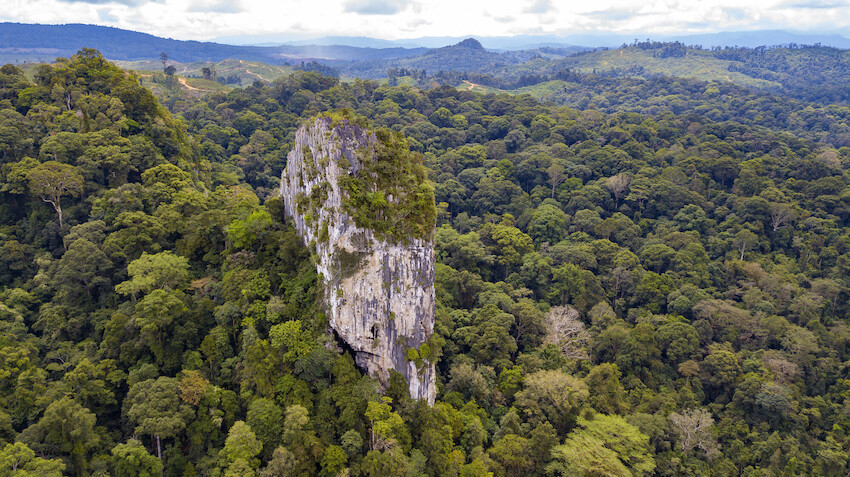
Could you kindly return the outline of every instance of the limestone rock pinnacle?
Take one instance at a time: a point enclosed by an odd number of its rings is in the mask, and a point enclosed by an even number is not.
[[[298,130],[282,176],[280,193],[287,215],[293,219],[298,233],[306,245],[313,247],[318,258],[316,266],[324,281],[326,308],[331,328],[354,351],[357,364],[386,385],[392,369],[407,378],[411,397],[433,403],[436,395],[432,343],[429,339],[433,331],[435,298],[435,261],[433,237],[435,218],[433,190],[425,178],[423,168],[409,150],[403,137],[388,130],[373,131],[356,119],[330,115],[312,119]]]

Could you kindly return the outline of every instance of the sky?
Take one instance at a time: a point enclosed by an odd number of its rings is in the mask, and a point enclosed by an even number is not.
[[[3,0],[0,21],[31,23],[87,23],[128,29],[181,40],[208,40],[224,36],[281,34],[296,39],[327,35],[364,36],[393,40],[431,36],[487,36],[592,34],[607,32],[623,34],[681,34],[774,29],[842,34],[850,24],[850,0],[652,0],[648,1],[620,0],[567,1],[563,0],[275,0]]]

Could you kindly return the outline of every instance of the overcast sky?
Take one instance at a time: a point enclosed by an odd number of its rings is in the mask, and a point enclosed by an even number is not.
[[[661,34],[770,29],[840,33],[850,25],[850,0],[662,0],[658,1],[620,0],[569,1],[557,0],[283,0],[3,0],[0,20],[27,23],[89,23],[140,31],[168,38],[206,40],[221,36],[280,33],[308,37],[327,35],[365,36],[388,39],[414,38],[424,36],[494,36],[528,34],[568,34],[602,32]]]

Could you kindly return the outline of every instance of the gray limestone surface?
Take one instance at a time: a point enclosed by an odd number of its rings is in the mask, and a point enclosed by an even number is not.
[[[377,139],[371,131],[345,120],[335,122],[329,117],[319,117],[302,126],[296,133],[294,147],[287,157],[287,166],[283,172],[280,191],[287,215],[293,219],[298,233],[306,245],[313,247],[318,257],[317,269],[323,278],[325,289],[325,305],[333,331],[354,351],[356,364],[387,385],[390,370],[395,369],[408,380],[411,397],[433,403],[436,397],[434,364],[426,360],[409,361],[408,350],[419,348],[433,333],[435,297],[434,241],[412,238],[406,243],[392,243],[377,237],[371,230],[357,227],[352,218],[343,212],[344,195],[338,180],[346,174],[356,174],[361,166],[358,155],[373,152]],[[311,207],[303,205],[315,191]]]

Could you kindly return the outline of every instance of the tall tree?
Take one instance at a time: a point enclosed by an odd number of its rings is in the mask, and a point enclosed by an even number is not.
[[[156,289],[163,289],[168,290],[177,289],[189,279],[188,268],[188,260],[169,251],[154,254],[142,253],[141,257],[131,262],[128,266],[127,271],[131,279],[115,286],[115,290],[119,293],[126,295],[132,295],[135,300],[137,293],[149,293]]]
[[[671,413],[669,417],[673,430],[678,438],[681,449],[686,454],[691,452],[695,448],[702,450],[709,459],[713,459],[719,456],[720,452],[720,448],[716,438],[713,432],[714,422],[710,412],[704,409],[689,409],[680,414],[676,412]]]
[[[236,421],[228,433],[222,453],[227,463],[229,468],[240,461],[244,461],[252,469],[256,469],[259,465],[259,460],[255,458],[262,451],[263,443],[256,436],[249,426],[243,421]]]
[[[58,449],[62,454],[69,456],[74,468],[74,474],[78,476],[84,475],[88,467],[87,457],[89,453],[100,441],[100,437],[95,430],[96,415],[67,396],[50,404],[41,419],[22,433],[21,440],[29,444],[46,448]]]
[[[584,382],[564,372],[552,370],[553,371],[539,371],[526,377],[525,384],[525,389],[516,395],[516,403],[525,413],[529,418],[530,422],[541,423],[548,420],[558,431],[560,435],[564,435],[573,425],[580,409],[589,396],[588,388]]]
[[[569,305],[554,307],[546,314],[545,320],[547,332],[544,343],[555,345],[568,359],[587,359],[590,340],[590,335],[585,329],[585,324],[579,319],[580,313]]]
[[[127,417],[131,423],[135,424],[134,433],[149,435],[155,438],[158,458],[162,461],[162,452],[161,439],[174,437],[184,429],[194,413],[188,405],[180,400],[178,381],[174,378],[160,377],[156,379],[150,379],[137,383],[130,388],[124,403]]]
[[[619,201],[628,189],[629,184],[631,181],[631,177],[627,174],[621,173],[614,176],[607,178],[604,185],[611,191],[615,198],[615,208],[619,208]]]
[[[39,197],[45,202],[52,205],[58,216],[60,231],[63,226],[63,213],[60,201],[63,196],[69,195],[74,196],[82,194],[84,182],[83,178],[76,170],[74,166],[53,161],[47,161],[32,169],[27,176],[31,193]]]
[[[20,441],[13,444],[10,443],[0,450],[0,475],[6,476],[23,477],[62,477],[66,466],[60,459],[45,459],[41,457],[36,457],[35,452],[28,446]]]
[[[162,472],[163,466],[161,460],[156,457],[151,455],[143,445],[137,439],[130,439],[126,443],[117,445],[111,450],[112,456],[112,467],[113,475],[122,475],[144,477],[154,477]]]
[[[555,476],[633,476],[637,477],[651,474],[655,468],[655,461],[649,449],[649,438],[619,416],[598,414],[592,420],[580,419],[579,424],[582,428],[569,435],[564,444],[553,448],[552,453],[553,461],[547,468],[547,474]]]

